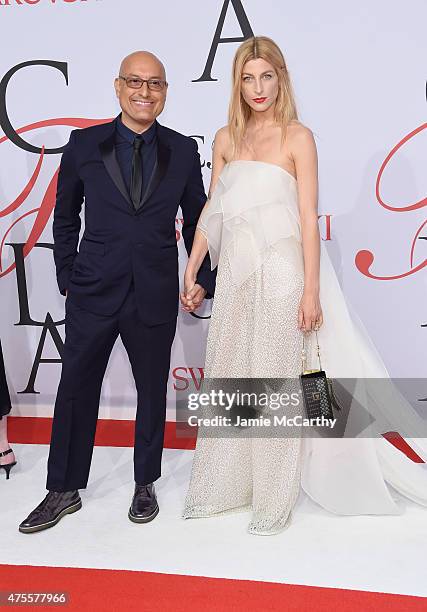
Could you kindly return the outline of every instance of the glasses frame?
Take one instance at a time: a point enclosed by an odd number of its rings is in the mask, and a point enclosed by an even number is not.
[[[167,81],[160,79],[153,79],[155,78],[148,79],[144,79],[137,77],[126,77],[122,75],[119,75],[118,79],[121,79],[125,81],[127,86],[128,87],[132,89],[138,90],[142,88],[144,83],[147,83],[147,86],[150,91],[163,91],[168,85]],[[128,85],[128,80],[139,80],[141,83],[140,87],[132,87]],[[157,81],[162,84],[161,85],[160,89],[152,89],[150,86],[150,81]]]

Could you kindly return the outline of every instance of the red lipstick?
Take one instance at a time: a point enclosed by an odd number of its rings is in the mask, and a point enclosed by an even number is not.
[[[252,100],[257,103],[262,103],[266,101],[267,97],[264,97],[260,98],[256,98]]]

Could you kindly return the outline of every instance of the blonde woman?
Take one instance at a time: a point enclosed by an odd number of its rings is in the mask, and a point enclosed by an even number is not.
[[[185,284],[181,299],[184,309],[190,311],[198,305],[192,294],[198,270],[209,248],[212,264],[218,267],[216,290],[207,344],[205,375],[210,378],[297,378],[301,371],[302,336],[313,337],[312,331],[317,330],[323,358],[323,366],[330,377],[388,376],[384,366],[366,340],[361,339],[350,317],[332,266],[319,237],[317,209],[318,187],[316,147],[312,132],[299,121],[289,74],[282,52],[268,37],[256,37],[243,42],[235,55],[232,74],[233,80],[228,125],[219,130],[215,137],[210,195],[201,216],[185,275]],[[276,534],[286,527],[301,486],[319,504],[336,514],[397,514],[399,510],[385,481],[416,501],[427,505],[427,480],[418,467],[381,438],[335,439],[303,439],[299,436],[285,437],[282,430],[274,437],[208,437],[199,432],[190,485],[185,504],[184,518],[204,517],[237,510],[252,510],[248,531],[254,534]],[[384,422],[381,406],[376,405],[376,419]],[[405,426],[403,410],[396,424]]]

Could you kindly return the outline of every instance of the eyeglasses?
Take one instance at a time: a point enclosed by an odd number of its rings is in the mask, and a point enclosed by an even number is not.
[[[119,75],[119,78],[125,81],[128,87],[134,89],[140,89],[146,82],[149,90],[154,91],[159,91],[163,90],[167,83],[166,81],[158,79],[143,79],[136,77],[126,77]]]

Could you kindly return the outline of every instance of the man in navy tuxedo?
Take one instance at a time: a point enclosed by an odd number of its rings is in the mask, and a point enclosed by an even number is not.
[[[198,218],[206,201],[197,146],[194,140],[160,125],[155,121],[165,105],[167,86],[164,66],[149,52],[135,52],[123,60],[114,86],[122,111],[115,121],[72,132],[61,161],[53,226],[55,260],[59,289],[66,297],[66,336],[61,377],[55,407],[47,477],[48,495],[18,528],[22,533],[31,533],[53,526],[65,515],[79,510],[82,506],[78,490],[87,485],[94,442],[102,381],[114,343],[120,335],[130,360],[138,396],[135,430],[134,465],[135,490],[128,517],[134,522],[143,523],[153,520],[159,511],[153,483],[160,476],[166,408],[166,393],[171,347],[175,333],[179,298],[178,255],[175,226],[176,211],[181,205],[184,221],[182,232],[186,248],[190,253]],[[189,295],[189,310],[213,295],[215,280],[207,255]],[[81,223],[80,214],[84,200],[85,230],[77,252]]]

